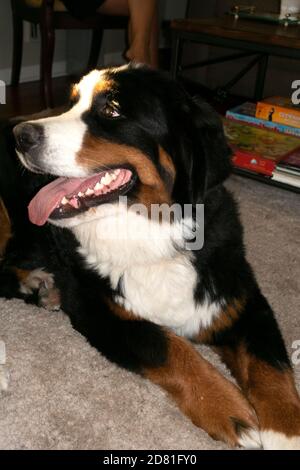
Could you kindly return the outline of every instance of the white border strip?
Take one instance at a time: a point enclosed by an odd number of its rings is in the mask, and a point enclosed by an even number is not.
[[[40,76],[40,67],[37,63],[36,65],[25,66],[21,68],[21,72],[20,83],[22,83],[39,80]],[[53,78],[67,75],[67,66],[66,61],[53,62],[52,75]],[[10,84],[11,76],[11,68],[5,69],[0,69],[0,79],[8,85]]]

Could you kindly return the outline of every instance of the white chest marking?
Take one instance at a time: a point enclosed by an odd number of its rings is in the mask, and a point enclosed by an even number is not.
[[[194,302],[194,292],[197,280],[197,275],[188,252],[177,251],[174,247],[171,233],[154,239],[140,238],[136,240],[106,238],[105,233],[112,235],[114,231],[107,218],[105,222],[97,220],[77,226],[73,229],[81,245],[80,252],[89,264],[98,271],[101,276],[109,276],[112,288],[116,289],[121,278],[122,281],[122,295],[115,298],[125,309],[130,310],[139,317],[172,329],[178,334],[185,336],[192,337],[199,332],[200,328],[207,328],[220,311],[220,305],[207,300],[200,305]],[[147,224],[154,223],[139,218],[137,223],[144,224],[143,230],[147,230]],[[161,226],[158,230],[165,230]]]

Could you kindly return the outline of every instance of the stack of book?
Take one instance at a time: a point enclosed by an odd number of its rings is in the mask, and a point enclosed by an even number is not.
[[[224,121],[224,129],[229,142],[233,150],[233,164],[238,168],[250,173],[263,176],[270,182],[275,182],[295,188],[300,188],[300,106],[290,105],[290,100],[279,97],[272,97],[256,104],[247,102],[227,112]]]

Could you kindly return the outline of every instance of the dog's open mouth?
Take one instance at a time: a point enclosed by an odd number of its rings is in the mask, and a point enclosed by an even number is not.
[[[42,188],[31,201],[28,208],[30,221],[39,226],[44,225],[49,218],[54,219],[58,219],[74,217],[92,207],[105,203],[115,201],[119,196],[127,193],[134,183],[135,178],[131,170],[123,168],[119,168],[99,173],[87,178],[66,178],[60,177],[56,179]]]

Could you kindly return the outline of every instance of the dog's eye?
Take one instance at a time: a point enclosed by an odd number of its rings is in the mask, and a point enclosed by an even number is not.
[[[111,118],[115,118],[120,117],[121,113],[120,114],[119,103],[114,100],[107,102],[103,108],[102,107],[101,113],[105,116]]]

